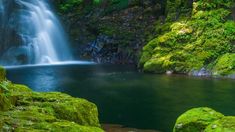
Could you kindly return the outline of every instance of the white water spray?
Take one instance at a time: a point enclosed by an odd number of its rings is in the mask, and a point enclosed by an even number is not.
[[[20,41],[7,49],[7,52],[3,54],[1,58],[1,62],[5,65],[30,64],[36,64],[55,63],[63,61],[67,61],[72,59],[72,56],[69,50],[68,43],[65,36],[64,31],[59,21],[49,6],[46,0],[13,0],[12,4],[16,5],[16,9],[8,13],[9,18],[7,19],[9,24],[8,28],[15,31]],[[4,0],[0,0],[0,11],[3,13],[0,13],[4,15],[4,4]]]

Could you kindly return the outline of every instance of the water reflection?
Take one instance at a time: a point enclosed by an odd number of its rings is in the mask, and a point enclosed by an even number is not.
[[[120,124],[132,127],[146,129],[153,129],[165,131],[171,131],[175,121],[178,116],[185,111],[193,107],[206,106],[213,108],[228,115],[235,115],[235,104],[234,106],[235,99],[233,95],[234,91],[235,80],[225,80],[209,79],[195,78],[183,76],[170,76],[146,74],[135,72],[132,67],[126,66],[94,65],[65,65],[63,66],[51,66],[32,67],[13,69],[8,69],[8,78],[15,82],[26,84],[33,88],[36,91],[61,91],[76,97],[80,97],[85,98],[93,102],[99,107],[100,119],[102,123]]]

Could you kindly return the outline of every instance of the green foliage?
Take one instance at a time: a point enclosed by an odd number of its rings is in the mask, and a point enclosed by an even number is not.
[[[70,10],[71,10],[79,5],[84,1],[82,0],[67,0],[62,2],[61,2],[59,6],[59,8],[62,12],[66,12]]]
[[[197,4],[197,8],[199,9],[206,10],[211,9],[224,7],[226,8],[230,8],[232,6],[233,2],[233,0],[198,0],[198,2],[194,4]]]
[[[235,24],[232,20],[228,20],[231,13],[227,8],[231,6],[231,1],[221,1],[219,0],[210,2],[199,0],[193,3],[192,11],[190,16],[185,17],[180,17],[177,21],[167,20],[168,22],[161,26],[164,30],[159,27],[157,31],[164,32],[151,41],[143,48],[143,52],[140,61],[140,66],[144,68],[144,71],[148,72],[163,73],[167,71],[167,70],[171,70],[177,73],[187,73],[193,70],[198,70],[212,63],[220,56],[226,53],[233,52],[234,47],[232,43],[235,39]],[[219,2],[225,2],[222,4]],[[209,7],[213,5],[213,8]],[[191,9],[190,7],[187,8]]]
[[[109,0],[110,2],[109,1],[110,4],[106,7],[105,12],[108,13],[114,11],[120,10],[124,8],[127,8],[128,6],[129,0]]]
[[[60,12],[64,13],[71,12],[84,13],[84,7],[88,11],[85,11],[85,13],[88,12],[94,8],[96,8],[100,6],[105,9],[105,13],[111,12],[113,11],[122,9],[128,7],[129,0],[68,0],[64,1],[59,1],[57,5],[58,5]],[[82,11],[83,11],[83,12],[79,12]]]

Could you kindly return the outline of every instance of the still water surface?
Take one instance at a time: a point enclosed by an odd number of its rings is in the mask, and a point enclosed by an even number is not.
[[[40,91],[44,92],[53,91],[58,91],[67,93],[75,97],[85,98],[93,102],[98,106],[99,112],[99,116],[101,123],[120,124],[129,127],[133,127],[143,129],[149,129],[160,130],[164,132],[171,132],[177,117],[185,111],[193,107],[207,106],[215,109],[227,115],[235,115],[235,80],[234,80],[199,78],[183,76],[172,76],[149,74],[145,74],[137,72],[134,67],[130,66],[116,65],[82,65],[72,65],[50,66],[45,66],[14,68],[8,69],[8,79],[16,83],[26,84],[35,91]]]

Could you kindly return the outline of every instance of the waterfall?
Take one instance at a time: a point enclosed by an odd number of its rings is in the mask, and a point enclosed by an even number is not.
[[[5,65],[37,64],[52,63],[70,60],[73,58],[69,50],[67,39],[63,29],[59,21],[53,12],[47,0],[0,0],[0,36],[2,42],[0,42],[1,46],[0,47],[1,52],[0,64]]]

